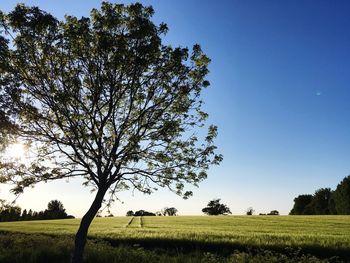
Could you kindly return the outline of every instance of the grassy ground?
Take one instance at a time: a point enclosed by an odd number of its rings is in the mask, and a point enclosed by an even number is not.
[[[280,258],[289,253],[288,258],[293,258],[296,253],[300,262],[300,253],[314,255],[321,258],[329,258],[335,256],[350,262],[350,216],[232,216],[218,217],[198,216],[194,217],[184,216],[178,217],[154,217],[132,218],[128,217],[96,218],[91,226],[89,234],[92,240],[98,240],[99,246],[109,246],[118,247],[121,254],[124,246],[135,248],[146,248],[148,258],[152,258],[153,249],[162,249],[164,255],[168,255],[170,251],[177,251],[176,258],[181,258],[184,254],[189,260],[193,255],[193,259],[206,258],[199,262],[209,262],[205,253],[222,257],[227,260],[233,257],[251,257],[263,256],[266,250],[279,254],[270,256]],[[22,222],[0,223],[0,231],[5,231],[2,235],[8,238],[7,231],[25,233],[48,234],[52,236],[64,236],[71,239],[77,229],[79,222],[78,218],[70,220],[32,221]],[[238,250],[242,251],[233,255],[233,251]],[[233,261],[231,262],[255,262],[254,261]],[[194,255],[190,253],[200,253],[200,255]],[[100,244],[101,240],[108,243]],[[169,259],[164,260],[168,262],[173,262]],[[71,250],[66,247],[66,252]],[[161,262],[158,260],[149,262]],[[23,235],[28,239],[28,235]]]

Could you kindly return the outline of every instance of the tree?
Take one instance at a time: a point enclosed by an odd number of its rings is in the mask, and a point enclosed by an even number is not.
[[[6,203],[5,201],[1,200],[0,205],[1,203],[0,210],[0,222],[15,221],[17,221],[21,219],[21,209],[20,207],[11,205]]]
[[[337,215],[338,214],[336,208],[335,203],[334,192],[336,191],[332,191],[331,194],[329,201],[329,205],[328,206],[329,210],[329,214],[333,215]]]
[[[323,188],[316,190],[312,198],[310,205],[312,210],[312,214],[319,215],[325,215],[330,214],[330,205],[332,192],[330,188]]]
[[[135,212],[134,215],[135,216],[156,216],[156,214],[154,213],[143,210],[139,210]]]
[[[269,211],[271,212],[266,215],[279,215],[279,211],[275,210],[271,210],[273,211]]]
[[[24,209],[21,216],[21,220],[27,220],[28,218],[28,214],[26,209]]]
[[[38,212],[34,211],[32,216],[32,220],[38,220],[39,219],[38,216]]]
[[[156,211],[155,214],[157,216],[162,216],[162,212],[160,211]]]
[[[312,199],[312,195],[308,194],[304,194],[306,195],[299,195],[298,197],[294,198],[294,205],[290,213],[292,215],[307,215],[312,214],[311,203]]]
[[[349,215],[350,213],[350,175],[346,177],[338,184],[333,196],[334,202],[335,207],[337,214],[344,215]]]
[[[222,199],[214,199],[210,201],[209,201],[206,207],[202,209],[202,212],[208,215],[224,215],[231,214],[231,212],[229,208],[224,204],[221,204],[220,201]]]
[[[247,215],[253,215],[255,211],[253,208],[254,207],[249,207],[248,209],[247,207],[246,214]]]
[[[1,182],[15,182],[14,193],[21,194],[24,188],[39,182],[81,176],[86,180],[84,184],[97,190],[94,201],[82,219],[76,235],[73,262],[82,262],[83,253],[90,224],[99,210],[107,192],[110,196],[106,200],[110,205],[118,191],[132,188],[148,194],[164,186],[187,199],[192,193],[184,189],[187,183],[196,185],[208,176],[206,172],[210,165],[221,163],[222,156],[215,154],[216,148],[213,141],[217,135],[217,126],[209,125],[207,134],[203,140],[196,135],[196,130],[204,126],[208,114],[202,111],[201,91],[210,84],[205,78],[208,73],[209,58],[203,53],[199,45],[194,45],[192,52],[186,48],[163,45],[161,38],[168,30],[165,24],[156,25],[150,20],[154,12],[152,7],[145,7],[138,3],[127,6],[103,2],[100,10],[93,9],[89,18],[68,16],[62,21],[36,7],[29,7],[20,4],[10,13],[0,15],[2,48],[5,52],[6,64],[2,73],[5,84],[18,94],[10,97],[17,113],[11,117],[18,126],[17,139],[35,148],[35,154],[29,164],[1,161]]]
[[[174,207],[167,208],[169,207],[164,207],[161,212],[163,216],[176,216],[178,212],[178,210]]]
[[[128,210],[130,211],[127,211],[126,216],[134,216],[134,212],[132,210]]]
[[[30,208],[27,215],[27,219],[29,220],[33,220],[33,212]]]
[[[0,35],[0,151],[3,151],[8,144],[13,140],[16,132],[16,124],[14,123],[13,118],[16,113],[16,108],[12,101],[18,94],[18,90],[16,86],[12,85],[12,75],[7,74],[7,70],[9,66],[9,55],[8,40],[4,36]]]
[[[46,218],[49,219],[63,219],[67,217],[67,213],[66,213],[63,205],[60,201],[56,200],[53,200],[48,203],[48,207],[44,212]]]

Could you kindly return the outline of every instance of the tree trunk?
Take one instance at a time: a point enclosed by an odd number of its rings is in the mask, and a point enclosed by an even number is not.
[[[83,217],[80,223],[80,225],[75,237],[75,247],[73,256],[72,261],[72,263],[82,263],[83,261],[83,254],[86,242],[88,230],[91,223],[98,211],[101,207],[104,196],[108,188],[109,187],[104,187],[106,188],[99,188],[92,204],[87,212]]]

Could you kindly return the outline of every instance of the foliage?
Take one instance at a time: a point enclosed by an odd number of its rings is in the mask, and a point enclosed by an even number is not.
[[[271,210],[273,211],[269,211],[271,212],[266,215],[279,215],[279,211],[275,210]]]
[[[156,214],[152,212],[144,211],[146,210],[137,210],[139,211],[135,211],[134,216],[155,216]]]
[[[46,216],[51,219],[60,219],[67,218],[67,213],[66,213],[62,203],[60,201],[56,200],[53,200],[48,203],[48,207],[46,211],[45,209]]]
[[[134,212],[132,210],[128,210],[130,211],[127,211],[126,216],[134,216]]]
[[[350,215],[350,175],[346,177],[338,184],[338,185],[335,191],[334,192],[334,200],[336,212],[339,214],[345,214]]]
[[[176,216],[178,212],[178,210],[174,207],[164,207],[161,212],[162,215],[165,216]]]
[[[59,21],[51,15],[35,7],[28,7],[20,4],[10,13],[1,15],[3,47],[7,61],[3,76],[16,76],[6,79],[6,84],[18,87],[18,96],[11,101],[18,109],[18,114],[11,117],[21,126],[17,139],[35,148],[37,154],[29,166],[3,162],[2,182],[16,181],[15,193],[21,193],[24,188],[38,182],[83,175],[87,183],[99,189],[112,187],[112,191],[133,187],[145,193],[151,193],[158,186],[169,187],[178,194],[188,198],[190,192],[184,191],[184,183],[197,184],[206,177],[206,171],[210,164],[218,164],[221,160],[221,155],[215,155],[213,141],[217,134],[217,128],[211,125],[203,143],[198,143],[199,138],[191,131],[203,126],[208,115],[202,111],[201,90],[210,84],[205,78],[208,72],[209,59],[196,44],[191,52],[186,48],[173,48],[162,44],[161,37],[168,31],[165,24],[156,25],[150,20],[154,9],[137,4],[126,6],[103,2],[100,10],[92,9],[91,18],[67,16],[64,21]]]
[[[20,207],[11,205],[4,202],[1,204],[0,211],[0,222],[13,221],[17,221],[21,219],[21,209]]]
[[[3,151],[6,146],[14,139],[14,135],[16,135],[17,127],[13,119],[13,118],[17,112],[15,106],[11,101],[16,98],[18,90],[16,86],[11,83],[13,77],[6,74],[9,64],[9,55],[8,40],[4,36],[0,35],[0,151]],[[3,18],[1,11],[0,12],[0,24]],[[4,33],[3,32],[0,26],[0,34]]]
[[[329,208],[332,192],[330,188],[323,188],[316,190],[316,191],[313,196],[310,205],[312,210],[312,214],[319,215],[323,215],[330,214],[330,208]]]
[[[85,184],[97,189],[96,196],[88,211],[83,217],[76,236],[76,251],[73,262],[81,262],[88,228],[100,208],[108,189],[110,197],[106,199],[109,206],[118,191],[134,188],[149,195],[159,187],[166,187],[187,199],[193,192],[184,190],[186,184],[197,185],[206,178],[209,166],[221,163],[222,156],[215,153],[214,139],[217,135],[217,126],[210,125],[206,136],[202,138],[197,137],[197,130],[204,127],[208,114],[202,110],[201,91],[210,84],[206,79],[210,60],[202,51],[199,45],[194,45],[192,49],[161,44],[168,29],[165,24],[155,25],[151,20],[154,10],[139,3],[127,5],[102,2],[100,9],[93,9],[88,17],[79,18],[68,15],[61,21],[36,7],[27,7],[21,3],[9,14],[0,13],[1,53],[6,61],[1,69],[3,85],[10,88],[4,91],[17,113],[2,112],[10,122],[18,125],[16,139],[33,148],[29,164],[0,159],[0,183],[14,183],[13,193],[20,194],[27,187],[39,182],[79,176],[85,179]]]
[[[252,208],[254,207],[248,207],[246,211],[246,215],[253,215],[255,212],[256,211]]]
[[[221,204],[220,201],[222,199],[214,199],[208,202],[207,207],[206,207],[202,209],[202,212],[208,215],[224,215],[231,214],[231,212],[229,208],[224,204]]]
[[[0,222],[17,221],[37,220],[58,219],[70,219],[75,217],[71,215],[67,215],[64,208],[62,203],[57,200],[53,200],[48,203],[48,207],[46,210],[38,212],[34,212],[30,209],[27,213],[27,209],[24,209],[21,215],[21,208],[17,206],[13,206],[9,204],[3,203],[0,209]]]
[[[294,205],[290,213],[292,215],[307,215],[312,214],[311,205],[312,199],[312,195],[308,194],[304,195],[299,195],[298,197],[294,198]]]
[[[315,191],[314,195],[300,195],[294,199],[294,205],[290,213],[292,215],[319,215],[336,214],[343,215],[350,214],[350,176],[347,176],[339,183],[335,191],[333,191],[329,188],[322,188]]]

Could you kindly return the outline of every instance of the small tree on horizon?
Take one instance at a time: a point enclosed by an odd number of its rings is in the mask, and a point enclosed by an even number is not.
[[[0,92],[7,95],[13,108],[0,112],[6,119],[8,124],[16,123],[16,139],[32,149],[32,155],[28,164],[4,160],[0,163],[0,183],[14,183],[13,193],[20,194],[27,188],[39,182],[74,177],[84,177],[84,185],[92,187],[96,190],[96,196],[80,223],[75,239],[73,262],[82,262],[89,226],[101,207],[103,201],[110,205],[118,192],[132,188],[149,194],[161,187],[165,187],[187,199],[193,193],[185,189],[186,184],[197,185],[208,176],[206,172],[211,165],[219,164],[223,157],[215,153],[214,139],[218,135],[216,126],[209,126],[207,134],[202,138],[197,136],[197,130],[204,127],[208,114],[202,110],[201,91],[210,84],[206,79],[210,60],[202,51],[199,45],[194,45],[192,51],[182,47],[175,48],[162,44],[161,38],[169,30],[165,24],[156,25],[150,20],[154,12],[152,7],[145,7],[138,3],[127,6],[102,2],[101,10],[93,9],[89,17],[67,16],[61,21],[36,7],[30,7],[20,4],[9,14],[0,13],[1,81]]]
[[[252,208],[254,207],[248,207],[246,211],[246,215],[253,215],[255,212],[256,211]]]
[[[127,211],[126,216],[134,216],[134,212],[132,210],[128,210],[130,211]]]
[[[161,210],[161,214],[164,216],[176,216],[178,212],[178,210],[174,207],[165,207]]]
[[[232,214],[230,210],[225,204],[221,204],[220,201],[222,199],[214,199],[210,201],[209,201],[206,207],[202,209],[202,212],[208,215],[223,215]]]
[[[273,211],[269,211],[271,212],[266,215],[279,215],[279,211],[277,210],[271,210]]]

